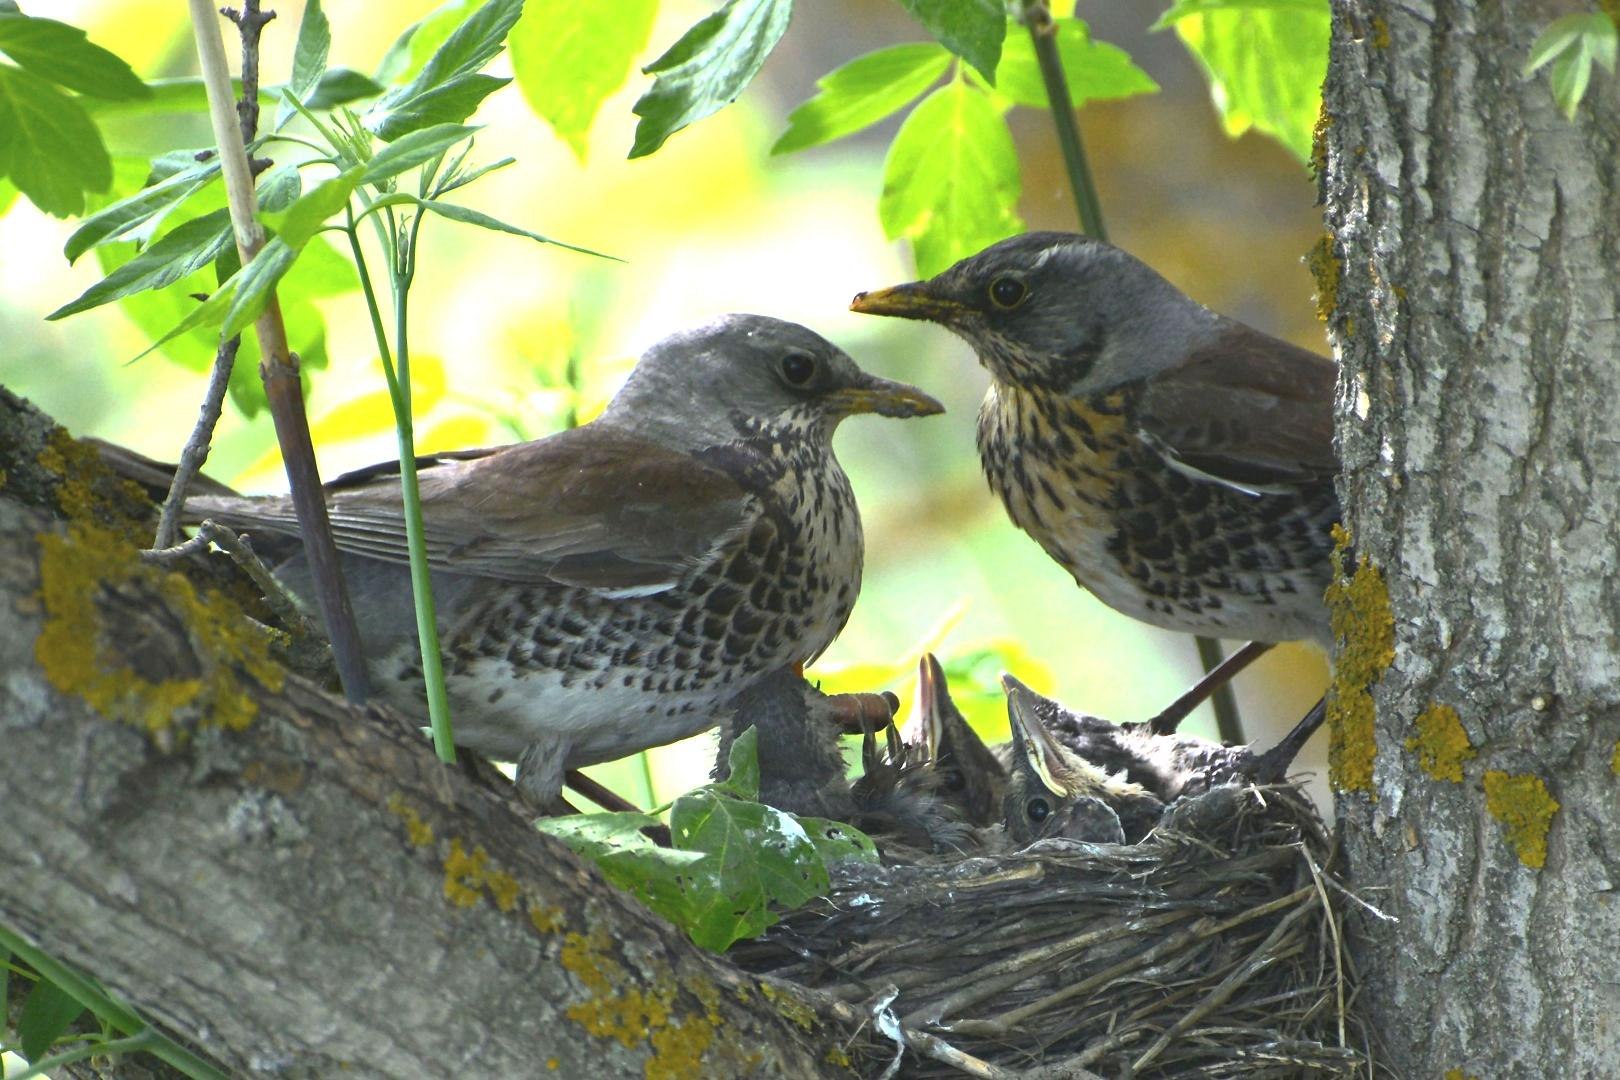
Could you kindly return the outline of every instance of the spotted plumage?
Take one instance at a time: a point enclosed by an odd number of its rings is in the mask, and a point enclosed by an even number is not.
[[[855,310],[937,321],[969,341],[993,379],[979,417],[978,444],[986,477],[1013,520],[1102,602],[1142,621],[1185,632],[1260,640],[1329,639],[1322,594],[1329,580],[1330,526],[1338,519],[1331,410],[1335,373],[1332,362],[1206,310],[1132,256],[1101,242],[1067,234],[1035,233],[1001,242],[929,280],[857,296]]]
[[[527,444],[424,458],[419,464],[425,532],[457,742],[494,758],[518,761],[520,787],[539,804],[555,798],[565,769],[612,759],[711,727],[732,695],[767,673],[817,658],[846,623],[859,591],[864,537],[852,490],[830,447],[833,430],[850,414],[927,415],[941,408],[918,390],[867,375],[837,348],[803,327],[757,316],[729,316],[649,349],[607,412],[589,425]],[[328,507],[378,694],[414,717],[424,715],[420,659],[413,622],[397,477],[380,465],[329,484]],[[191,500],[187,510],[255,531],[285,532],[295,527],[289,500],[212,497]],[[277,570],[297,593],[310,591],[301,558]]]

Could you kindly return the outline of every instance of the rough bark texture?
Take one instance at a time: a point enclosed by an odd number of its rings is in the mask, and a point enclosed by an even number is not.
[[[141,503],[113,481],[93,479],[95,457],[0,393],[0,889],[0,922],[97,979],[151,1018],[239,1073],[287,1075],[823,1075],[825,1056],[856,1024],[820,1018],[793,993],[742,974],[698,949],[525,822],[504,793],[436,762],[423,738],[384,713],[354,711],[274,664],[262,632],[211,589],[138,563],[123,510]]]
[[[1324,122],[1325,192],[1334,257],[1318,263],[1343,366],[1339,417],[1346,516],[1356,550],[1372,567],[1333,600],[1345,641],[1337,676],[1335,771],[1357,889],[1382,901],[1397,923],[1369,922],[1362,942],[1367,998],[1393,1063],[1409,1076],[1620,1076],[1620,798],[1620,600],[1615,567],[1620,538],[1620,202],[1620,115],[1614,78],[1599,71],[1574,123],[1558,114],[1544,73],[1528,80],[1519,73],[1538,30],[1581,4],[1337,0]]]

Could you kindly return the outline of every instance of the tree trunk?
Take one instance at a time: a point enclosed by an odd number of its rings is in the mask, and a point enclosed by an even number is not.
[[[0,923],[96,979],[155,1021],[236,1072],[284,1076],[385,1075],[823,1075],[826,1059],[858,1025],[854,1012],[738,972],[607,884],[561,845],[536,833],[503,793],[435,760],[426,741],[391,714],[353,711],[272,661],[265,634],[215,591],[138,562],[128,493],[95,469],[95,455],[0,394]]]
[[[1520,72],[1537,31],[1580,4],[1337,0],[1324,120],[1324,189],[1333,251],[1317,265],[1343,367],[1338,406],[1344,501],[1352,548],[1367,566],[1331,597],[1342,640],[1336,677],[1334,772],[1356,887],[1399,921],[1368,920],[1361,946],[1366,998],[1392,1064],[1411,1077],[1620,1076],[1620,840],[1620,602],[1614,573],[1620,540],[1620,349],[1615,315],[1620,292],[1620,117],[1615,79],[1599,70],[1573,123],[1558,113],[1544,72],[1526,80]]]

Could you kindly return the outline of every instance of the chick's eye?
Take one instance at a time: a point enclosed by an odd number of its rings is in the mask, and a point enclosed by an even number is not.
[[[989,286],[989,296],[993,304],[1004,309],[1014,308],[1024,301],[1028,293],[1027,285],[1016,278],[1008,276],[996,278]]]
[[[803,353],[790,353],[781,359],[781,369],[784,378],[792,385],[801,385],[807,382],[815,372],[815,362],[813,358]]]
[[[1030,820],[1037,823],[1045,820],[1051,814],[1051,808],[1044,798],[1033,798],[1026,804],[1026,814]]]

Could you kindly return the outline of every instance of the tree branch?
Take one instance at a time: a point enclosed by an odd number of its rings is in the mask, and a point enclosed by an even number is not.
[[[148,1018],[238,1072],[418,1074],[425,1059],[487,1075],[531,1075],[555,1062],[558,1076],[638,1073],[819,1076],[824,1055],[854,1032],[832,1010],[788,986],[745,975],[698,949],[556,843],[533,832],[512,795],[440,766],[416,730],[391,713],[350,709],[270,662],[263,634],[220,596],[139,559],[134,541],[146,528],[116,504],[124,488],[94,475],[94,456],[0,396],[0,462],[9,472],[0,500],[0,713],[7,728],[0,769],[8,826],[0,832],[0,921],[23,939],[93,977]],[[17,500],[26,493],[75,508],[67,519]],[[35,458],[67,462],[60,475],[28,475]]]
[[[254,324],[261,351],[261,374],[282,453],[318,601],[346,697],[353,703],[363,703],[369,695],[367,672],[347,590],[340,571],[303,404],[297,359],[290,351],[278,302],[273,291],[264,311]],[[206,0],[191,0],[193,25],[239,253],[245,267],[265,244],[265,232],[255,217],[254,187],[239,125],[231,110],[232,90],[217,19]],[[244,24],[251,25],[263,18],[243,16]]]

